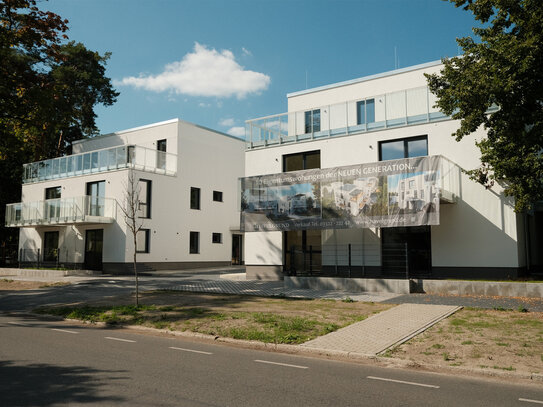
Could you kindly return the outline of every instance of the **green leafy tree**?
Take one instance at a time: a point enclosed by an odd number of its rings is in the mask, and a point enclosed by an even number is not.
[[[459,141],[483,126],[487,132],[486,138],[476,142],[481,152],[481,167],[468,170],[471,177],[488,188],[496,182],[504,187],[505,194],[515,198],[515,210],[519,212],[530,209],[535,202],[543,200],[543,0],[448,0],[472,13],[481,26],[472,29],[476,38],[467,37],[456,40],[463,50],[464,55],[444,60],[444,67],[440,74],[427,75],[430,90],[438,96],[437,106],[445,113],[460,121],[460,127],[453,135]]]
[[[101,55],[86,48],[83,44],[67,41],[68,21],[51,12],[39,10],[35,0],[0,0],[0,221],[3,226],[5,203],[20,201],[22,169],[24,163],[52,157],[65,153],[72,141],[97,134],[94,109],[96,104],[113,105],[118,95],[105,75],[105,66],[110,54]],[[0,241],[13,240],[17,231],[0,227]]]

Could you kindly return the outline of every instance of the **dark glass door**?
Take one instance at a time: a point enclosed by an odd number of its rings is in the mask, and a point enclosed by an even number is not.
[[[241,265],[242,263],[242,235],[234,234],[232,237],[232,264],[235,265]]]
[[[43,256],[43,260],[47,262],[52,262],[57,261],[58,252],[59,234],[58,230],[51,232],[44,232],[44,243]]]
[[[382,255],[383,273],[393,275],[403,275],[407,272],[406,265],[409,271],[409,276],[426,275],[431,271],[431,234],[429,226],[420,226],[416,227],[408,227],[382,228]]]
[[[85,251],[85,268],[89,270],[102,270],[102,261],[103,239],[103,229],[98,229],[94,230],[86,230]]]
[[[292,275],[311,274],[320,272],[322,268],[322,249],[321,230],[293,230],[284,232],[284,263],[285,272]]]

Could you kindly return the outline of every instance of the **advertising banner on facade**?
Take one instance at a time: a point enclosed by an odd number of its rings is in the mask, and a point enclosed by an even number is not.
[[[440,167],[441,156],[421,157],[323,169],[306,170],[245,178],[241,179],[241,229],[247,232],[311,229],[335,229],[435,225],[439,224],[439,206],[441,187]]]

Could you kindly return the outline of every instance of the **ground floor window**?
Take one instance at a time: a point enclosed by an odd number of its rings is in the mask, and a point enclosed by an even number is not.
[[[284,252],[284,264],[285,272],[292,274],[303,272],[311,273],[320,271],[322,264],[322,247],[321,230],[295,230],[284,232],[283,236]]]
[[[150,230],[148,229],[140,229],[137,234],[136,237],[136,252],[139,253],[149,253],[150,251]]]
[[[416,227],[407,227],[385,228],[381,229],[381,237],[382,257],[383,271],[387,271],[392,274],[397,274],[402,275],[407,272],[411,275],[424,274],[430,272],[431,268],[431,231],[430,226],[420,226]]]
[[[222,234],[220,233],[212,233],[212,243],[216,243],[218,244],[222,243]]]

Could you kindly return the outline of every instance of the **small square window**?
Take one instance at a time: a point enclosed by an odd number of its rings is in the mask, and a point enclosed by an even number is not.
[[[137,234],[136,237],[136,252],[139,253],[148,253],[151,251],[149,250],[150,230],[148,229],[140,229]]]
[[[199,232],[192,231],[190,232],[190,236],[189,253],[192,254],[198,254],[199,252]]]
[[[218,244],[222,243],[222,233],[212,233],[212,243],[216,243]]]
[[[220,191],[213,191],[213,201],[219,202],[223,202],[223,193]]]
[[[199,210],[200,208],[200,188],[192,187],[191,186],[190,204],[190,208],[193,209]]]

